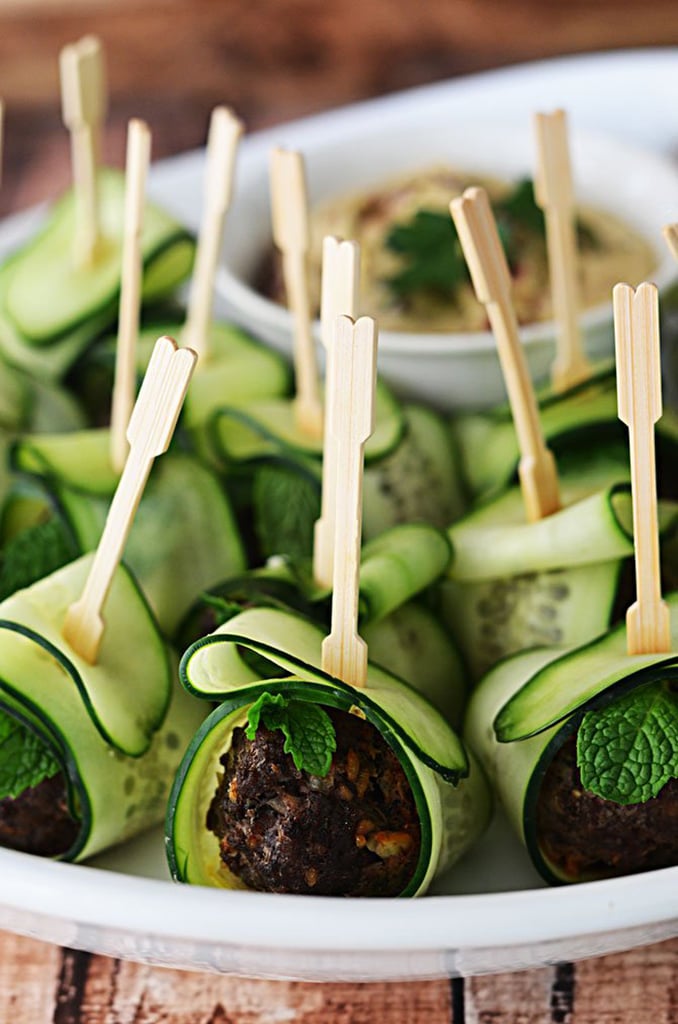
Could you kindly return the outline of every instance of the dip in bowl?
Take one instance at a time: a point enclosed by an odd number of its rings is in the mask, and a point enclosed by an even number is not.
[[[440,109],[423,110],[415,120],[410,107],[381,123],[378,103],[355,106],[353,117],[316,118],[248,140],[244,145],[217,288],[230,316],[279,350],[290,351],[292,323],[286,308],[265,292],[275,293],[275,283],[262,272],[272,251],[268,177],[270,147],[277,143],[305,153],[315,247],[325,232],[354,237],[355,207],[398,206],[401,202],[406,221],[414,215],[418,188],[423,188],[421,209],[444,206],[445,178],[450,180],[449,201],[467,185],[491,183],[496,194],[505,196],[534,174],[535,146],[530,123],[444,123]],[[678,302],[678,268],[661,237],[662,226],[678,218],[678,170],[665,158],[601,136],[582,134],[570,129],[570,151],[583,240],[605,227],[605,246],[591,249],[593,264],[581,263],[584,280],[581,325],[586,351],[593,361],[613,355],[611,285],[622,279],[634,286],[649,278],[659,286],[663,313]],[[485,328],[484,311],[470,293],[459,298],[446,313],[421,298],[402,316],[383,282],[398,266],[376,267],[373,285],[365,281],[360,312],[375,316],[380,324],[379,371],[395,390],[407,397],[427,401],[444,410],[483,409],[506,399],[493,337]],[[517,278],[516,295],[522,338],[534,380],[547,378],[555,349],[548,287],[521,300],[524,282]],[[372,241],[362,238],[369,264]],[[540,269],[544,285],[549,281],[545,261]],[[318,257],[311,260],[312,277],[318,273]]]

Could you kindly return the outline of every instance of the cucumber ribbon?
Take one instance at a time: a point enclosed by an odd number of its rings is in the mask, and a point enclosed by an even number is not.
[[[206,814],[216,786],[220,758],[230,745],[233,729],[246,723],[248,710],[264,692],[334,707],[363,717],[375,727],[397,756],[411,786],[421,824],[421,854],[415,871],[402,896],[423,893],[437,872],[445,869],[469,847],[487,825],[491,801],[481,772],[471,763],[457,735],[433,707],[403,681],[370,663],[366,688],[360,691],[324,673],[320,667],[323,631],[298,616],[273,608],[250,608],[231,619],[213,633],[192,645],[183,656],[180,671],[183,684],[192,695],[221,703],[204,722],[190,744],[175,781],[170,800],[166,827],[168,858],[173,877],[181,881],[230,888],[243,886],[220,861],[217,838],[206,829]],[[252,654],[265,661],[271,677],[262,679],[253,666]]]
[[[93,557],[86,555],[0,603],[0,706],[38,736],[61,767],[66,781],[70,810],[81,826],[72,847],[61,855],[63,860],[82,860],[161,821],[173,773],[190,736],[204,716],[203,708],[172,682],[173,667],[169,653],[146,602],[131,574],[122,565],[116,572],[105,609],[106,627],[98,662],[93,667],[77,656],[62,639],[61,629],[67,608],[80,595]]]
[[[615,483],[616,468],[604,456],[576,474],[562,474],[561,486],[564,508],[534,524],[525,522],[520,491],[514,487],[489,503],[479,506],[447,531],[454,550],[446,582],[442,586],[442,616],[465,657],[472,677],[477,680],[502,657],[534,646],[582,644],[609,628],[619,588],[622,567],[633,554],[630,485]],[[660,502],[660,532],[662,543],[662,570],[674,587],[678,562],[675,551],[678,503]]]
[[[556,647],[537,649],[514,655],[498,665],[486,676],[472,696],[467,713],[464,737],[481,761],[516,831],[526,845],[535,867],[548,882],[557,883],[586,880],[567,873],[548,859],[537,832],[536,810],[542,781],[553,758],[567,740],[574,736],[586,712],[603,709],[639,688],[650,684],[678,679],[678,592],[666,597],[671,617],[672,649],[670,653],[629,656],[626,652],[626,630],[623,624],[582,646],[567,648]]]

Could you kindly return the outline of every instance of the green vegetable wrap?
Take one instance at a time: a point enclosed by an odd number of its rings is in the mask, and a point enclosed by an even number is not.
[[[592,459],[577,472],[561,475],[561,510],[536,522],[526,523],[521,491],[514,487],[490,502],[480,505],[447,531],[454,549],[447,580],[442,586],[443,618],[467,662],[471,677],[477,680],[503,657],[530,647],[581,644],[602,633],[613,623],[619,607],[626,607],[627,572],[633,552],[631,501],[629,485],[615,485],[615,467],[603,453],[599,461]],[[668,587],[675,586],[676,569],[675,539],[678,505],[664,501],[660,505],[660,527],[662,542],[662,568]]]
[[[630,479],[627,432],[617,415],[616,377],[614,365],[602,364],[589,379],[561,393],[555,393],[549,388],[538,393],[541,425],[546,443],[554,453],[561,467],[571,459],[579,461],[592,449],[618,463],[618,482]],[[486,501],[517,480],[517,469],[520,456],[512,415],[508,404],[492,410],[458,417],[452,420],[452,433],[458,448],[463,477],[472,499]],[[656,425],[660,494],[675,497],[674,465],[678,456],[678,415],[668,408]]]
[[[173,684],[173,663],[146,602],[132,576],[123,566],[117,570],[104,611],[106,627],[97,664],[92,666],[75,654],[60,636],[67,607],[80,596],[92,561],[87,555],[0,603],[0,843],[20,849],[70,860],[82,860],[153,825],[162,818],[171,779],[188,739],[204,716],[204,708]]]
[[[472,696],[466,718],[465,737],[481,761],[529,855],[544,878],[553,883],[581,881],[678,864],[678,700],[675,690],[678,670],[678,596],[674,592],[667,600],[671,614],[672,652],[663,654],[627,655],[625,625],[621,625],[582,647],[534,649],[504,660],[486,676]]]
[[[314,723],[299,731],[298,721],[309,721],[308,706],[374,727],[373,741],[389,751],[383,757],[395,758],[406,780],[415,810],[419,847],[408,877],[393,894],[414,895],[425,891],[435,874],[449,866],[472,844],[487,824],[491,805],[484,779],[451,728],[431,706],[404,682],[374,665],[369,665],[366,689],[358,690],[324,673],[319,666],[323,631],[297,616],[272,608],[253,608],[241,613],[189,648],[181,662],[182,681],[191,694],[222,703],[204,723],[189,746],[171,793],[167,822],[167,848],[171,871],[177,880],[223,887],[269,887],[277,891],[316,891],[314,877],[322,871],[325,855],[318,849],[316,863],[307,868],[305,888],[294,885],[245,885],[220,856],[219,838],[207,826],[208,817],[213,817],[221,767],[236,742],[248,750],[238,729],[253,732],[252,708],[284,701],[297,717],[281,725],[286,737],[286,751],[296,767],[280,768],[294,772],[295,784],[305,792],[323,788],[322,776],[303,770],[304,757],[321,758],[327,755],[326,732]],[[390,845],[402,841],[402,829],[388,843],[377,830],[374,860],[389,861]],[[274,806],[286,805],[293,797],[283,792],[271,800]],[[340,848],[346,836],[331,834],[328,849]],[[346,883],[344,894],[371,894],[353,886],[354,879]],[[349,846],[361,846],[360,826],[350,835]],[[291,834],[302,830],[307,823],[296,821],[290,825]],[[346,806],[360,797],[352,791]],[[340,718],[332,718],[338,735]],[[333,773],[338,758],[331,759]]]
[[[125,560],[135,574],[165,634],[170,637],[198,595],[225,576],[242,571],[246,563],[243,546],[231,506],[216,476],[190,455],[173,450],[155,466],[136,515],[126,548]],[[93,550],[98,543],[118,477],[110,462],[110,432],[104,428],[63,434],[29,436],[15,443],[12,462],[17,470],[40,482],[48,499],[54,504],[81,552]]]

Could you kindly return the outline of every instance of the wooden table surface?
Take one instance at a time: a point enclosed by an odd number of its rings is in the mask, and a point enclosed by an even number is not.
[[[678,44],[678,4],[671,0],[445,0],[419,5],[409,0],[392,0],[388,5],[345,0],[0,0],[0,94],[8,104],[4,177],[0,205],[3,214],[57,194],[69,181],[68,143],[60,126],[56,58],[60,45],[96,30],[107,47],[112,106],[105,141],[106,157],[121,164],[127,118],[137,114],[151,122],[155,159],[202,144],[211,106],[229,102],[253,129],[357,99],[477,70],[550,55],[633,46]],[[17,1024],[262,1024],[287,1021],[309,1024],[481,1024],[542,1024],[678,1024],[678,940],[607,957],[535,971],[447,981],[353,985],[263,981],[170,970],[95,956],[0,932],[0,1023]]]

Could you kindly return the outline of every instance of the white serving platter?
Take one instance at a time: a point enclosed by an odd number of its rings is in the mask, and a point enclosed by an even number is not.
[[[616,951],[678,935],[678,867],[630,877],[557,889],[544,888],[522,849],[498,814],[484,840],[420,900],[366,900],[293,897],[222,891],[171,884],[165,865],[161,830],[155,830],[84,865],[62,864],[0,849],[0,928],[74,948],[157,964],[262,977],[325,981],[435,978],[524,969]],[[563,59],[443,83],[381,100],[385,117],[399,105],[438,104],[496,116],[530,114],[537,96],[541,106],[566,106],[589,129],[606,131],[666,153],[678,148],[678,119],[674,101],[678,70],[678,50],[656,50]],[[156,166],[152,176],[152,195],[194,227],[198,224],[203,154],[190,153]],[[0,247],[6,251],[23,235],[33,218],[23,216],[0,227]],[[246,139],[244,151],[286,139],[281,128]],[[351,118],[351,108],[326,115],[339,120]]]

